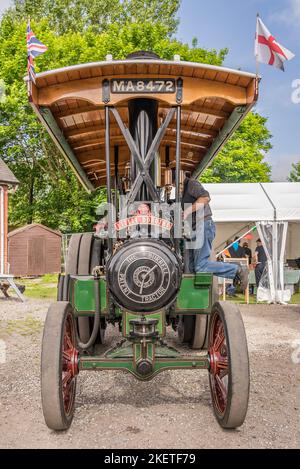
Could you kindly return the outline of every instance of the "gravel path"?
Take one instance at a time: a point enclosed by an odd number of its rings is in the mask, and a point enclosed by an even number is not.
[[[76,414],[70,431],[59,434],[49,431],[44,423],[41,408],[39,382],[40,350],[42,326],[49,302],[45,301],[30,300],[24,305],[12,300],[8,301],[0,300],[0,337],[7,345],[7,362],[0,365],[0,448],[213,448],[295,448],[300,447],[300,364],[294,364],[291,357],[293,350],[300,360],[300,353],[294,351],[292,343],[298,340],[300,348],[300,306],[241,306],[247,332],[251,363],[251,393],[248,415],[243,427],[235,431],[221,431],[214,418],[211,407],[207,373],[203,371],[167,371],[148,383],[140,383],[129,375],[120,372],[82,373],[79,377]],[[117,330],[111,327],[108,331],[108,342],[116,340]]]

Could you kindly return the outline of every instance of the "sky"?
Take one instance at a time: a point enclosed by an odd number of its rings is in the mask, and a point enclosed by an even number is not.
[[[296,57],[286,64],[284,73],[270,66],[261,64],[259,72],[262,77],[260,88],[260,96],[256,109],[262,115],[268,118],[267,125],[273,136],[272,140],[273,148],[266,159],[272,167],[272,180],[277,181],[285,181],[290,172],[292,163],[300,161],[300,104],[294,104],[291,99],[293,90],[292,86],[293,80],[300,80],[300,0],[215,0],[211,1],[203,0],[182,0],[182,5],[179,13],[180,24],[177,36],[183,41],[191,44],[192,38],[197,37],[199,47],[219,49],[229,47],[229,53],[225,61],[225,66],[255,73],[256,69],[254,53],[254,40],[256,24],[256,14],[259,13],[262,19],[276,40],[294,53]]]
[[[211,0],[183,0],[179,13],[180,23],[177,35],[178,39],[191,44],[193,37],[197,37],[199,46],[210,49],[220,49],[226,47],[230,50],[223,66],[255,72],[254,41],[256,22],[256,14],[259,13],[262,19],[277,41],[297,55],[295,58],[286,64],[284,73],[267,65],[260,65],[260,74],[262,78],[260,89],[260,97],[256,110],[262,115],[268,118],[268,127],[273,136],[272,142],[273,146],[267,157],[267,161],[272,167],[272,180],[277,181],[284,181],[289,175],[292,163],[300,162],[300,105],[292,102],[292,84],[294,80],[300,80],[300,0]],[[10,0],[0,0],[0,15],[13,2]]]

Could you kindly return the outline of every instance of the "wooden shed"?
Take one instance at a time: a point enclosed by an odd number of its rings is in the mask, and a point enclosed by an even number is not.
[[[34,223],[35,224],[26,225],[9,233],[8,236],[8,254],[9,270],[11,274],[17,277],[22,276],[35,276],[53,273],[59,273],[61,270],[61,233],[40,224]]]
[[[15,188],[18,186],[19,182],[12,172],[1,158],[0,161],[0,274],[6,274],[8,270],[7,267],[7,243],[8,221],[8,192],[10,188]]]

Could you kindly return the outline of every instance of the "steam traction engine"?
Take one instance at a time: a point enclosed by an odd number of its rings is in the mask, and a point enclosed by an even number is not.
[[[121,370],[129,372],[139,380],[149,380],[164,370],[181,369],[208,370],[214,414],[223,428],[235,428],[243,423],[247,411],[249,387],[249,370],[247,346],[243,323],[239,310],[235,305],[218,301],[215,279],[208,273],[189,273],[186,265],[180,208],[182,182],[186,171],[197,178],[210,163],[256,101],[258,81],[254,75],[212,66],[176,61],[163,61],[153,54],[139,52],[123,61],[110,61],[65,68],[39,74],[31,90],[30,101],[39,118],[85,188],[90,191],[106,185],[107,195],[106,220],[96,234],[74,234],[70,240],[65,272],[59,279],[57,301],[50,306],[44,328],[41,375],[43,411],[46,423],[53,430],[66,430],[70,425],[74,415],[77,376],[86,370]],[[179,344],[187,343],[192,351],[186,356],[167,343],[167,325],[176,331]],[[107,324],[119,325],[121,342],[110,348],[104,347]],[[173,179],[175,191],[170,191]]]

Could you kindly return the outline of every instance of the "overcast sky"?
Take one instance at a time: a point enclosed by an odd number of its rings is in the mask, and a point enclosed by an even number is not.
[[[257,12],[259,12],[267,27],[280,43],[295,53],[297,57],[287,64],[285,73],[266,65],[260,65],[260,73],[262,78],[259,103],[256,109],[263,115],[269,118],[268,126],[273,136],[273,148],[267,159],[273,167],[273,180],[285,180],[289,173],[292,163],[300,161],[300,104],[293,104],[291,98],[293,81],[300,78],[300,0],[214,0],[209,2],[205,0],[182,0],[182,6],[180,10],[180,27],[177,35],[182,41],[191,43],[193,36],[198,38],[199,46],[218,49],[228,47],[230,51],[224,66],[255,72],[254,39]],[[0,14],[13,2],[9,0],[0,0]]]

